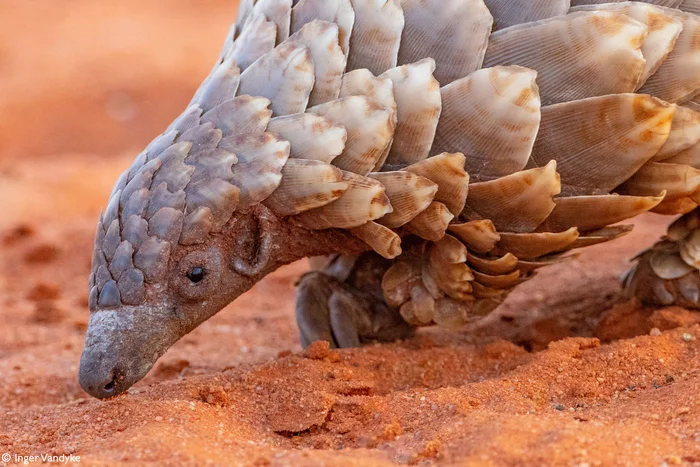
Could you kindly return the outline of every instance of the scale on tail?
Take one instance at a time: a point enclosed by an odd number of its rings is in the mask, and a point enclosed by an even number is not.
[[[496,0],[244,0],[216,65],[182,115],[140,155],[118,181],[98,225],[89,286],[90,321],[79,375],[82,387],[97,398],[116,396],[141,379],[170,346],[278,267],[306,257],[315,257],[316,270],[300,279],[296,312],[303,345],[323,338],[340,347],[357,346],[368,340],[393,340],[410,335],[416,326],[460,327],[493,311],[517,285],[534,277],[540,268],[566,260],[569,251],[620,238],[632,228],[615,224],[647,211],[687,215],[672,226],[666,239],[642,255],[624,283],[648,302],[699,307],[700,232],[696,208],[700,202],[700,105],[692,100],[700,93],[700,50],[694,38],[700,24],[695,0],[604,4],[594,0],[515,2]]]

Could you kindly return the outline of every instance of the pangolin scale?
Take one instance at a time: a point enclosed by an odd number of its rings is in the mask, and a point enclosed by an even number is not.
[[[90,320],[79,376],[82,388],[99,399],[119,394],[141,379],[170,346],[281,265],[311,256],[316,269],[299,280],[297,315],[303,345],[322,338],[339,347],[356,346],[367,340],[393,340],[410,334],[415,327],[435,324],[455,328],[491,313],[517,285],[533,277],[539,268],[565,260],[569,251],[620,238],[632,229],[618,223],[648,211],[682,216],[662,241],[642,254],[623,280],[628,292],[652,304],[699,307],[700,231],[700,100],[693,100],[700,92],[700,1],[694,0],[607,3],[587,0],[243,0],[219,59],[186,110],[138,156],[118,181],[98,224],[89,287]]]

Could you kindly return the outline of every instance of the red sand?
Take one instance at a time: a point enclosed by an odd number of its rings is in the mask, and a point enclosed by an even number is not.
[[[635,232],[625,239],[586,251],[577,259],[542,272],[538,278],[520,287],[499,311],[484,322],[457,333],[431,328],[408,342],[337,352],[319,346],[301,354],[293,317],[294,280],[305,267],[302,263],[279,271],[172,348],[144,381],[123,396],[104,402],[88,398],[75,379],[87,320],[86,297],[93,231],[99,211],[120,171],[185,105],[214,60],[236,7],[229,0],[170,0],[166,10],[159,1],[4,0],[0,10],[0,323],[0,455],[75,454],[87,465],[115,465],[123,463],[253,465],[534,465],[700,465],[700,314],[681,309],[646,310],[624,300],[617,281],[629,258],[661,235],[668,219],[650,215],[639,220]]]

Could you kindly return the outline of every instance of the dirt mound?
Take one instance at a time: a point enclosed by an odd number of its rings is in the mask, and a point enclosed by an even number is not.
[[[301,353],[293,317],[294,281],[307,266],[301,263],[282,269],[174,346],[147,377],[125,395],[104,403],[87,397],[75,380],[87,322],[87,285],[95,221],[119,173],[186,103],[213,61],[236,8],[230,0],[203,2],[172,0],[165,11],[159,1],[7,0],[0,9],[0,235],[0,455],[74,454],[87,464],[152,463],[156,464],[327,465],[461,464],[474,465],[700,465],[700,314],[677,308],[646,310],[622,297],[617,280],[631,256],[658,238],[669,220],[655,215],[640,219],[633,235],[612,244],[593,248],[567,263],[542,271],[537,279],[521,286],[493,316],[457,333],[429,328],[407,342],[335,352],[320,344]]]

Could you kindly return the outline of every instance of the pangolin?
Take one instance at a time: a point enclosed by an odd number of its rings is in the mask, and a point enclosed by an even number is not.
[[[700,90],[700,0],[667,0],[603,3],[589,0],[243,0],[219,59],[185,111],[135,159],[118,181],[98,223],[89,288],[90,320],[78,378],[83,389],[99,399],[122,393],[142,378],[170,346],[280,266],[310,256],[317,268],[300,279],[296,312],[303,345],[324,338],[337,347],[356,346],[367,340],[393,340],[410,334],[416,327],[435,324],[453,329],[491,313],[517,285],[533,277],[539,268],[562,261],[569,251],[619,238],[632,228],[617,223],[648,211],[682,216],[662,241],[643,253],[623,281],[629,292],[652,304],[699,307],[700,231],[700,100],[693,100]]]

